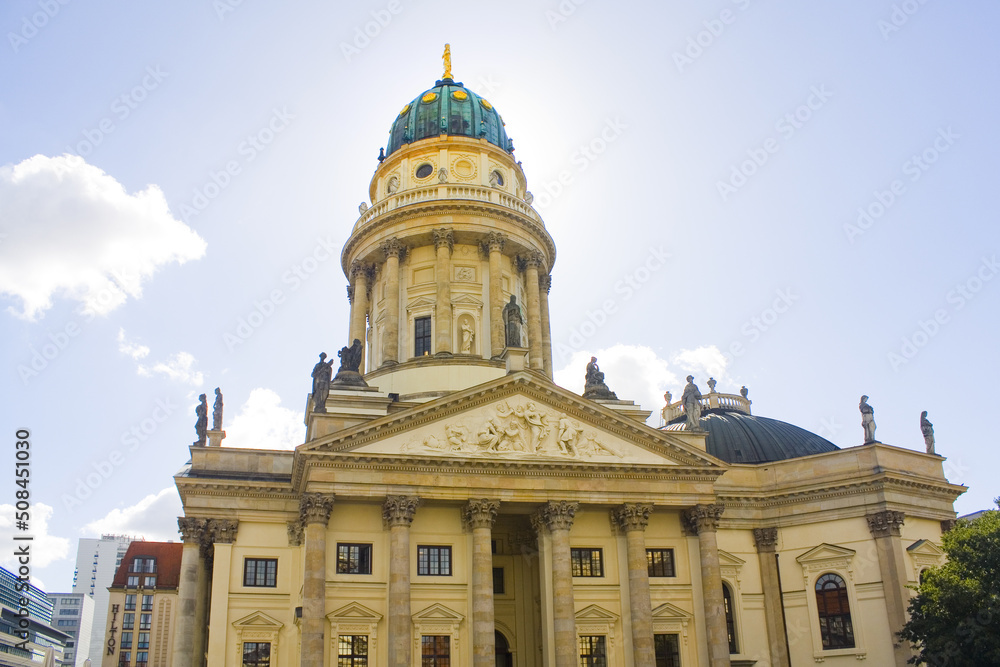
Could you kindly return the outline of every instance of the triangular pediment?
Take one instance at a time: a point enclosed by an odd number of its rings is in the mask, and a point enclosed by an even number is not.
[[[283,623],[264,613],[259,611],[251,614],[232,623],[234,627],[248,629],[263,629],[276,630],[282,627]]]
[[[718,550],[719,556],[719,562],[722,567],[731,567],[740,568],[747,562],[745,560],[741,559],[726,551],[720,549]]]
[[[693,444],[691,436],[651,428],[606,406],[586,399],[526,372],[520,372],[323,437],[300,446],[298,451],[305,454],[381,455],[467,459],[544,464],[586,463],[697,467],[722,469],[724,464]]]
[[[943,556],[945,552],[933,542],[922,539],[915,542],[908,547],[907,550],[911,555],[917,555],[926,556],[934,558],[939,558]]]
[[[670,603],[664,603],[656,607],[652,612],[652,618],[655,620],[688,620],[692,618],[692,615],[680,608]]]
[[[796,558],[800,564],[821,562],[831,560],[852,559],[857,551],[850,549],[834,545],[823,543]]]
[[[338,622],[342,621],[347,622],[355,621],[372,622],[378,622],[382,617],[380,614],[356,602],[347,605],[326,615],[331,622]]]
[[[413,615],[413,621],[458,623],[464,619],[462,615],[441,604],[436,603]]]
[[[608,623],[613,622],[619,617],[612,613],[595,604],[587,607],[577,612],[575,618],[578,623],[589,622],[604,622]]]
[[[456,306],[479,306],[483,305],[483,301],[470,294],[457,294],[452,297],[452,304]]]

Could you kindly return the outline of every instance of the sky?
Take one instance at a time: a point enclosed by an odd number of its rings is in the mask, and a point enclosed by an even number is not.
[[[870,395],[880,442],[923,451],[919,412],[928,410],[948,480],[970,488],[955,504],[959,515],[993,506],[999,458],[990,378],[999,376],[1000,230],[996,223],[1000,5],[985,1],[843,0],[839,2],[512,0],[500,4],[396,1],[266,3],[250,0],[144,3],[9,0],[0,7],[0,352],[6,466],[15,470],[18,429],[28,429],[33,576],[50,592],[70,589],[78,539],[112,532],[175,540],[180,503],[171,478],[188,460],[198,394],[222,387],[228,446],[292,448],[304,438],[303,416],[315,357],[347,344],[349,307],[339,258],[397,112],[440,78],[443,44],[451,43],[454,77],[491,102],[504,118],[537,208],[557,246],[550,299],[556,381],[582,392],[585,362],[595,354],[612,390],[659,415],[666,389],[678,396],[689,372],[704,392],[710,375],[726,393],[747,385],[754,413],[796,424],[847,448],[863,443],[858,398]],[[0,492],[0,538],[11,545],[17,491],[12,474]],[[1,545],[0,565],[11,568],[11,550]]]

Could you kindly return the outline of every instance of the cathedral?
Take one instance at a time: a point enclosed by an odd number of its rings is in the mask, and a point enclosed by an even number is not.
[[[492,103],[452,78],[447,50],[444,76],[399,109],[341,258],[351,309],[338,360],[324,354],[315,366],[306,413],[307,438],[292,452],[221,447],[223,433],[217,423],[175,477],[184,510],[171,665],[178,667],[365,667],[689,667],[825,665],[904,666],[912,653],[896,637],[921,570],[944,562],[939,540],[955,519],[953,501],[966,489],[946,481],[940,456],[875,441],[844,449],[792,424],[752,414],[748,393],[721,393],[709,382],[703,395],[691,377],[680,401],[667,400],[662,429],[645,424],[651,412],[610,392],[595,359],[587,366],[587,391],[577,394],[554,384],[548,300],[557,247],[537,212],[502,118]]]

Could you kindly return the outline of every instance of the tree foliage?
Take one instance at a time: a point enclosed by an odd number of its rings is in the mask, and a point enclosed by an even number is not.
[[[918,654],[909,662],[934,667],[1000,667],[1000,511],[992,510],[973,520],[962,520],[942,537],[942,546],[948,557],[946,565],[926,571],[909,608],[910,617],[899,636],[910,642]]]

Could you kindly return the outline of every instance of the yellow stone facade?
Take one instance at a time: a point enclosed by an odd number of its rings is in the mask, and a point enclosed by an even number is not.
[[[370,183],[370,207],[362,212],[342,253],[353,308],[344,343],[363,341],[365,387],[333,386],[322,413],[307,405],[307,440],[292,452],[191,446],[191,461],[175,478],[185,508],[178,628],[173,648],[173,665],[244,665],[245,646],[266,647],[270,666],[427,665],[446,653],[451,666],[571,667],[581,664],[581,652],[604,651],[609,667],[652,667],[665,651],[682,666],[828,664],[904,665],[910,653],[892,640],[921,569],[940,562],[940,533],[954,517],[953,501],[964,489],[945,480],[941,457],[878,444],[762,464],[730,464],[707,453],[705,432],[653,429],[643,422],[650,413],[629,401],[588,400],[553,384],[548,315],[548,276],[555,258],[555,245],[531,204],[524,175],[511,153],[480,138],[444,134],[404,145],[381,162]],[[824,648],[816,585],[827,574],[842,579],[854,629],[853,647]],[[508,345],[501,311],[513,295],[523,311],[522,346]],[[417,355],[415,320],[430,317],[430,348]]]

